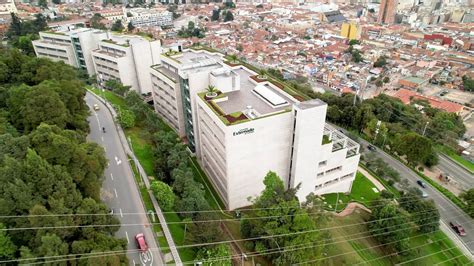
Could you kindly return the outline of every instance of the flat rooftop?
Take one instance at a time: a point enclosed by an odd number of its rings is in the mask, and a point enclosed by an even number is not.
[[[298,102],[282,94],[280,89],[268,82],[261,82],[256,84],[251,81],[251,76],[256,75],[241,66],[233,70],[233,71],[240,76],[240,90],[225,93],[229,100],[217,102],[215,103],[227,114],[246,111],[250,107],[255,111],[257,116],[262,116],[273,113],[282,111],[286,109],[291,108],[293,103],[297,103]]]

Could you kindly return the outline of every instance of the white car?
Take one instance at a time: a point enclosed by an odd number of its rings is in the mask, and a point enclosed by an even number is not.
[[[93,107],[95,111],[96,109],[96,111],[100,109],[98,104],[94,104]]]

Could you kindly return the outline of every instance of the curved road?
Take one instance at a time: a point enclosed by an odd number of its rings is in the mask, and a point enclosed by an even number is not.
[[[117,233],[117,237],[125,238],[128,242],[127,248],[130,265],[164,265],[161,255],[155,240],[147,218],[146,212],[140,197],[138,189],[134,180],[134,176],[119,138],[112,115],[105,105],[95,97],[88,92],[85,98],[87,105],[90,107],[91,115],[88,119],[91,129],[88,138],[93,141],[104,147],[109,164],[105,172],[105,179],[102,186],[101,195],[102,200],[110,207],[123,225]],[[146,241],[150,249],[145,254],[138,252],[135,242],[135,235],[139,233],[144,233]],[[100,110],[96,111],[92,108],[94,104],[99,104]],[[105,127],[106,133],[102,133],[102,127]]]
[[[470,217],[456,205],[449,200],[440,192],[429,184],[425,182],[427,187],[425,188],[420,188],[416,182],[416,181],[422,179],[415,172],[399,161],[383,151],[379,148],[374,152],[367,149],[369,142],[359,138],[357,142],[364,147],[365,153],[374,153],[377,157],[382,159],[386,163],[397,171],[401,177],[406,178],[411,186],[419,188],[423,190],[428,194],[428,198],[434,201],[440,213],[441,220],[445,225],[449,226],[449,222],[455,221],[462,225],[465,228],[467,235],[463,237],[461,237],[456,234],[447,235],[454,241],[465,247],[470,252],[471,256],[474,255],[474,220]],[[336,126],[335,127],[342,130],[347,135],[347,131]]]

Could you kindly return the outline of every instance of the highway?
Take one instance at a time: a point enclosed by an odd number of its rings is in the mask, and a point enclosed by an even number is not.
[[[377,157],[382,159],[386,163],[399,172],[401,177],[408,179],[410,185],[424,190],[428,194],[428,198],[434,201],[439,211],[441,218],[441,222],[443,222],[449,226],[449,222],[455,221],[462,225],[466,231],[467,235],[463,237],[453,234],[452,241],[460,242],[469,250],[472,255],[474,255],[474,220],[437,190],[429,184],[426,184],[428,188],[421,188],[415,181],[422,179],[415,172],[396,159],[379,148],[375,151],[371,151],[366,148],[370,143],[360,138],[356,141],[364,147],[365,153],[374,153]],[[347,131],[336,126],[335,127],[342,130],[347,135]]]
[[[437,166],[443,173],[446,173],[459,184],[464,188],[468,190],[469,189],[474,187],[474,174],[468,172],[467,170],[460,166],[456,163],[447,158],[443,155],[439,154],[439,162]]]
[[[102,186],[101,195],[102,200],[110,207],[123,225],[117,233],[117,237],[123,238],[127,239],[128,256],[130,265],[164,265],[150,226],[147,225],[149,222],[137,187],[126,155],[120,141],[118,133],[114,124],[112,115],[105,105],[88,92],[85,99],[91,111],[91,115],[88,119],[90,126],[90,132],[88,139],[95,142],[104,147],[109,164],[105,172],[105,179]],[[143,253],[138,252],[135,240],[135,235],[139,233],[144,233],[146,241],[150,249],[147,253]],[[98,104],[100,109],[96,111],[92,108],[94,104]],[[105,127],[106,133],[102,133],[102,127]]]

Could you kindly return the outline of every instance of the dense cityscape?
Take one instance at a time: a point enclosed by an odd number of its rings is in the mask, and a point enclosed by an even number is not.
[[[389,265],[474,265],[474,2],[470,0],[298,0],[150,1],[0,0],[0,199],[0,265]]]

